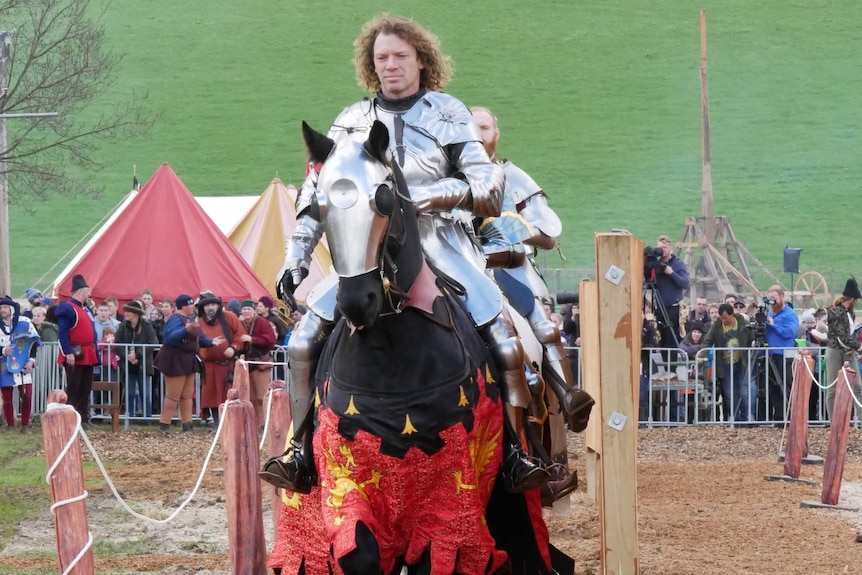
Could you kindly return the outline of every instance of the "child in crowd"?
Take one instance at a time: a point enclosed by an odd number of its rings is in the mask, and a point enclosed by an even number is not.
[[[116,330],[111,326],[105,326],[103,329],[103,337],[98,343],[98,348],[101,360],[101,368],[99,373],[101,378],[100,381],[117,381],[119,376],[118,371],[118,358],[114,344]]]

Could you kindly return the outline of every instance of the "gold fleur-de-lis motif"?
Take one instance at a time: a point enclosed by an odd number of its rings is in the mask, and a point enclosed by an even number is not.
[[[459,401],[458,403],[458,407],[463,407],[469,405],[469,403],[466,397],[466,395],[462,384],[460,387],[459,385],[460,395]]]
[[[401,433],[403,435],[408,435],[419,432],[417,431],[419,430],[415,428],[411,422],[409,414],[406,414],[405,425]]]
[[[350,397],[349,404],[345,412],[346,415],[356,415],[360,414],[359,410],[356,407],[354,403],[354,397],[352,394]]]
[[[485,383],[488,385],[495,383],[495,381],[491,374],[490,369],[488,364],[486,364],[485,367]]]

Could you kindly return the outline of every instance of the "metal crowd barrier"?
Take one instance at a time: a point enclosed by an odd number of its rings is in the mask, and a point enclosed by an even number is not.
[[[641,423],[650,426],[677,426],[691,424],[758,425],[784,425],[788,416],[787,409],[792,380],[792,360],[798,348],[717,348],[701,349],[694,358],[679,349],[642,348],[639,415]],[[122,419],[125,429],[133,422],[153,422],[157,420],[164,394],[164,379],[156,369],[152,378],[144,378],[143,401],[136,401],[135,378],[126,358],[130,345],[112,344],[112,350],[118,357],[117,368],[103,366],[96,368],[95,380],[119,381],[122,391]],[[45,411],[47,394],[52,390],[65,388],[65,373],[57,363],[59,343],[45,343],[38,352],[33,389],[33,414],[36,418]],[[745,369],[731,373],[727,387],[727,401],[723,400],[722,374],[717,373],[715,355],[721,353],[743,353]],[[825,390],[813,384],[810,424],[822,425],[828,422],[825,406]],[[277,346],[272,353],[274,360],[271,378],[287,380],[287,346]],[[580,349],[576,347],[565,347],[579,388],[582,376]],[[821,350],[809,347],[815,358],[815,378],[823,386],[828,385]],[[200,379],[198,375],[195,387],[195,420],[199,415]],[[146,355],[141,360],[141,374],[147,372]],[[134,347],[151,347],[155,356],[161,345]],[[854,420],[859,428],[858,415]]]
[[[647,426],[677,426],[691,424],[719,424],[733,426],[783,426],[789,418],[787,408],[793,379],[792,362],[799,348],[714,348],[701,349],[694,357],[689,357],[683,350],[662,348],[642,348],[639,413],[641,423]],[[742,353],[744,369],[730,372],[727,384],[727,402],[724,401],[723,375],[716,371],[715,353]],[[829,422],[826,410],[826,391],[813,383],[808,422],[813,425],[825,425]],[[823,386],[827,386],[823,348],[807,348],[814,358],[814,378]],[[579,348],[566,347],[575,377],[579,387],[582,375]],[[861,426],[857,415],[854,422],[857,427]]]
[[[103,365],[94,367],[94,381],[116,381],[120,383],[121,393],[121,420],[125,429],[133,422],[154,422],[158,421],[164,395],[164,378],[156,368],[152,377],[146,375],[149,367],[146,353],[139,359],[140,370],[136,371],[129,363],[127,357],[131,348],[152,348],[153,359],[160,349],[162,345],[128,344],[111,344],[108,352],[117,356],[117,366]],[[53,390],[66,388],[65,371],[57,362],[60,351],[59,342],[44,343],[37,353],[37,368],[33,371],[32,415],[36,418],[45,411],[48,393]],[[272,379],[286,379],[287,354],[285,346],[277,346],[272,352],[275,364],[272,369]],[[197,375],[195,385],[194,419],[199,420],[200,410],[199,401],[201,389],[200,375]],[[139,395],[136,383],[138,373],[142,379],[141,389],[143,397]],[[96,419],[102,415],[97,413]],[[17,396],[14,401],[18,404]],[[107,413],[103,418],[107,420]]]

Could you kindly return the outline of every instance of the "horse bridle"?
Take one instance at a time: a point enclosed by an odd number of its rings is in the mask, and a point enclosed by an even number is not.
[[[389,187],[395,195],[396,203],[392,213],[388,216],[389,221],[386,232],[382,243],[378,260],[378,266],[384,294],[392,311],[379,314],[381,315],[400,314],[408,298],[408,293],[398,286],[396,282],[398,267],[390,250],[390,239],[395,242],[395,253],[397,254],[406,242],[406,231],[403,224],[403,214],[400,200],[412,203],[410,199],[402,195],[397,185],[391,168],[387,179],[381,184]],[[393,223],[398,223],[400,228],[395,230],[393,235]]]

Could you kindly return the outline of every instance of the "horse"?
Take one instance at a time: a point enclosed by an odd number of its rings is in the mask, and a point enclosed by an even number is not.
[[[518,573],[552,573],[556,557],[541,516],[538,489],[517,495],[505,493],[497,480],[507,431],[494,363],[462,304],[428,266],[419,241],[418,216],[397,164],[390,160],[388,130],[376,121],[363,141],[357,133],[336,143],[303,123],[303,134],[312,162],[321,163],[316,208],[324,228],[338,282],[336,324],[319,361],[315,399],[318,425],[312,441],[320,485],[310,495],[286,494],[295,504],[286,506],[278,532],[292,529],[292,539],[311,530],[328,544],[329,558],[346,575],[394,573],[405,567],[412,573],[459,573],[477,575],[508,571]],[[333,566],[315,564],[315,556],[300,545],[284,550],[291,572],[324,573]],[[323,531],[314,531],[316,521],[322,521]]]

